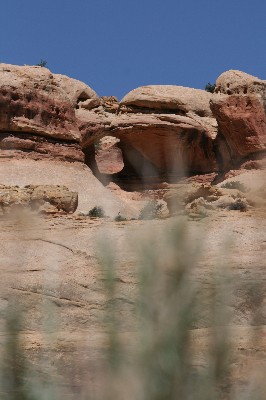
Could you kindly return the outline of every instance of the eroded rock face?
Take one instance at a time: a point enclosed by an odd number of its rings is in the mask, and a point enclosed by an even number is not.
[[[53,74],[47,69],[42,67],[19,66],[0,64],[0,130],[1,134],[0,155],[6,156],[14,154],[15,149],[25,153],[50,154],[52,158],[62,155],[62,159],[76,161],[83,161],[82,149],[78,146],[80,135],[76,119],[75,110],[87,101],[98,102],[98,97],[95,92],[83,83],[65,76]],[[13,153],[8,152],[13,149]]]
[[[27,158],[22,159],[10,158],[1,159],[0,166],[0,183],[9,186],[19,186],[19,187],[31,185],[35,186],[46,185],[66,186],[70,191],[78,193],[79,202],[77,211],[86,214],[94,207],[98,206],[102,207],[106,215],[114,218],[119,212],[129,218],[138,216],[138,210],[132,202],[126,203],[108,189],[94,176],[89,168],[84,163],[70,163],[65,161],[42,159],[37,161]]]
[[[105,182],[123,182],[150,183],[173,182],[184,177],[200,182],[212,182],[219,173],[226,174],[230,171],[237,171],[240,165],[250,161],[254,162],[258,153],[261,158],[266,150],[266,82],[239,71],[227,71],[218,78],[214,95],[205,91],[177,86],[159,85],[141,87],[130,92],[120,102],[113,96],[99,98],[96,93],[85,84],[62,75],[52,74],[47,68],[0,64],[0,159],[23,159],[85,162]],[[219,130],[217,135],[217,121]]]
[[[212,111],[218,122],[219,132],[217,139],[224,146],[221,152],[225,166],[229,167],[230,165],[240,162],[242,158],[253,156],[266,150],[266,82],[252,76],[239,71],[229,71],[224,73],[217,79],[216,86],[216,93],[212,98],[210,102]]]
[[[63,140],[54,139],[50,139],[41,136],[25,133],[0,133],[0,158],[14,158],[18,159],[23,158],[30,158],[35,160],[44,159],[58,159],[64,161],[72,161],[84,162],[84,154],[79,144],[75,142],[71,142]]]
[[[208,210],[214,210],[221,209],[245,211],[253,204],[241,190],[214,186],[207,184],[198,184],[194,183],[192,184],[178,184],[167,193],[165,194],[164,199],[166,201],[170,214],[174,214],[183,210],[183,208],[191,218],[198,217],[204,217],[208,215]]]
[[[129,93],[120,103],[116,113],[115,101],[111,112],[103,105],[90,110],[80,109],[76,112],[82,137],[82,148],[87,149],[97,140],[106,135],[121,139],[118,145],[122,152],[125,166],[120,175],[131,177],[135,175],[142,177],[162,177],[167,180],[174,176],[189,173],[206,173],[214,171],[218,168],[215,155],[214,142],[217,132],[215,119],[211,115],[209,104],[212,94],[200,90],[171,86],[151,86],[137,89]]]
[[[37,186],[33,185],[29,185],[22,188],[15,186],[10,186],[0,185],[0,207],[3,214],[7,213],[13,207],[27,207],[43,213],[55,213],[61,211],[68,213],[72,213],[76,211],[78,204],[78,194],[75,192],[71,192],[66,186],[52,185],[41,185]]]
[[[146,86],[135,89],[126,95],[121,102],[121,107],[126,106],[134,112],[140,111],[143,114],[145,108],[147,112],[177,114],[184,115],[190,112],[192,112],[202,117],[211,117],[212,115],[209,104],[212,94],[205,91],[186,87],[169,85],[153,85],[151,86]]]
[[[96,151],[95,160],[97,164],[98,169],[101,174],[112,174],[120,172],[123,169],[124,165],[122,151],[117,145],[120,141],[120,140],[112,136],[105,136],[99,140],[99,142],[95,145]]]

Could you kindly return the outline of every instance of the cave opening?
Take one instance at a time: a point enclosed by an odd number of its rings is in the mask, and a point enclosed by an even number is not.
[[[162,171],[144,156],[135,148],[129,144],[121,141],[118,146],[122,151],[124,166],[120,172],[111,174],[101,173],[96,158],[96,151],[94,143],[84,150],[85,156],[85,163],[92,171],[92,172],[102,184],[107,185],[111,182],[116,183],[121,188],[126,191],[143,190],[147,190],[162,181],[163,177]]]

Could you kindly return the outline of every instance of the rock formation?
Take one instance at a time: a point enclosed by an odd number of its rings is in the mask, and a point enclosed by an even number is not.
[[[210,103],[212,111],[218,123],[219,132],[216,139],[220,142],[224,144],[221,156],[225,167],[229,168],[240,163],[244,159],[254,158],[257,155],[266,151],[266,82],[242,72],[232,70],[224,73],[217,79],[216,86],[216,93],[212,98]]]
[[[143,179],[161,177],[168,180],[173,176],[182,176],[183,172],[194,173],[207,173],[218,169],[215,156],[214,141],[216,134],[216,122],[212,115],[209,104],[212,95],[205,91],[175,86],[149,86],[134,90],[124,97],[120,103],[116,113],[107,111],[102,105],[90,110],[81,109],[77,110],[77,117],[80,122],[80,128],[82,136],[82,146],[85,150],[90,149],[90,155],[93,151],[91,145],[104,136],[113,136],[121,141],[118,145],[122,151],[124,164],[121,164],[121,176],[133,178],[137,176]]]
[[[96,101],[98,97],[95,92],[82,82],[60,75],[52,74],[48,69],[41,67],[23,67],[1,64],[0,71],[0,157],[14,156],[19,157],[27,153],[27,157],[32,156],[39,159],[51,154],[52,158],[57,157],[64,160],[83,161],[84,157],[79,145],[80,135],[75,114],[75,108],[85,101]]]
[[[72,213],[76,211],[78,203],[78,193],[69,191],[65,186],[45,185],[36,186],[30,185],[23,187],[25,188],[20,188],[17,186],[10,186],[0,185],[0,209],[3,214],[10,212],[10,209],[21,207],[28,207],[39,212],[46,213],[56,213],[59,211],[63,211],[67,213]]]
[[[0,176],[3,184],[43,184],[62,184],[79,193],[79,210],[87,211],[90,206],[100,204],[105,197],[114,204],[113,214],[129,208],[128,204],[104,187],[98,180],[105,184],[112,182],[131,190],[134,183],[139,190],[164,182],[173,183],[188,176],[190,181],[209,182],[238,175],[247,169],[265,169],[266,131],[266,82],[239,71],[227,71],[217,79],[215,94],[201,90],[177,86],[161,85],[141,87],[131,91],[119,102],[114,96],[101,98],[86,84],[62,75],[54,74],[44,67],[17,66],[0,64]],[[5,170],[10,170],[10,177],[3,178]],[[95,194],[94,204],[91,200],[91,192]],[[134,208],[130,211],[132,216],[137,212]],[[74,170],[77,175],[70,177]]]
[[[96,93],[83,83],[65,76],[51,73],[48,69],[41,67],[19,66],[0,64],[0,184],[11,185],[40,185],[44,184],[65,185],[70,189],[79,193],[79,201],[78,210],[88,212],[90,208],[96,205],[103,205],[109,215],[116,215],[119,211],[134,216],[137,212],[115,196],[98,181],[84,163],[85,157],[80,141],[81,137],[76,112],[80,109],[88,110],[92,107],[98,106],[101,102]],[[107,108],[111,108],[110,103]]]
[[[15,392],[12,377],[17,379],[19,390],[25,376],[26,388],[34,381],[33,393],[57,393],[63,398],[75,399],[87,394],[92,398],[103,397],[102,384],[115,390],[117,398],[126,398],[130,386],[133,398],[142,396],[141,390],[148,385],[138,385],[130,366],[142,375],[146,370],[149,383],[155,359],[162,360],[155,375],[161,379],[165,364],[172,388],[174,375],[165,363],[165,349],[169,353],[178,363],[178,371],[184,354],[185,370],[194,379],[198,370],[202,372],[204,386],[207,371],[211,371],[204,359],[210,358],[211,366],[216,365],[211,330],[218,338],[218,356],[223,345],[224,325],[219,313],[218,303],[223,304],[226,315],[231,314],[233,327],[229,326],[231,370],[223,369],[219,383],[224,390],[232,389],[240,393],[253,387],[248,380],[249,373],[257,377],[255,367],[262,371],[266,346],[265,277],[266,211],[265,160],[265,82],[236,71],[229,71],[217,79],[216,93],[176,86],[149,86],[136,89],[126,95],[120,103],[115,97],[98,97],[95,92],[83,83],[51,72],[41,67],[20,67],[0,64],[0,273],[0,312],[2,376],[10,377],[12,397]],[[160,219],[147,222],[138,218],[147,205],[160,206]],[[88,211],[95,206],[102,207],[106,215],[116,220],[88,219]],[[113,376],[114,337],[121,350]],[[175,338],[189,344],[178,358]],[[13,305],[18,316],[19,329],[14,330]],[[5,367],[4,349],[11,350],[6,359],[12,370]],[[250,323],[255,328],[252,332],[254,343],[246,329]],[[180,330],[185,315],[194,317],[185,319],[185,336]],[[107,349],[109,362],[103,367],[103,354]],[[149,338],[150,332],[157,333],[144,345],[143,336]],[[179,218],[163,219],[177,213],[183,215]],[[188,362],[187,353],[192,354],[192,370]],[[229,386],[223,378],[231,371]],[[128,348],[129,356],[121,363],[122,357]],[[196,301],[202,289],[202,303]],[[234,380],[241,384],[235,388],[232,384]],[[227,296],[228,286],[234,297]],[[138,334],[145,321],[144,333]],[[196,221],[206,217],[206,224]],[[134,364],[141,354],[141,364]],[[225,286],[220,295],[217,287]],[[20,210],[25,206],[35,211]],[[226,275],[230,266],[233,275]],[[152,325],[147,324],[150,312]],[[113,348],[108,353],[108,341]],[[162,287],[168,289],[163,296]],[[218,281],[220,275],[226,279]]]

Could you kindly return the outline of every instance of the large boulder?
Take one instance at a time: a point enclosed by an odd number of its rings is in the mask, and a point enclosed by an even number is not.
[[[252,156],[266,151],[266,82],[250,75],[239,71],[227,71],[218,78],[216,84],[216,92],[210,102],[211,109],[218,122],[219,132],[216,139],[219,144],[221,156],[225,168],[238,163],[244,158]]]
[[[63,211],[67,213],[72,213],[76,211],[78,204],[78,194],[75,192],[71,192],[67,187],[58,185],[38,185],[40,186],[29,185],[21,188],[17,186],[10,186],[0,185],[0,206],[3,212],[7,212],[11,207],[18,206],[27,207],[35,210],[48,213],[53,212]]]
[[[191,112],[203,117],[208,117],[212,116],[209,104],[212,97],[211,93],[201,90],[179,86],[169,85],[152,85],[138,88],[133,90],[124,97],[121,102],[121,106],[126,106],[130,108],[140,108],[142,113],[144,109],[150,110],[155,112],[177,114],[185,115],[186,113]]]

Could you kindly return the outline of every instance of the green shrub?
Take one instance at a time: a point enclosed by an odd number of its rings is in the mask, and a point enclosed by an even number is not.
[[[139,217],[139,220],[145,220],[158,218],[160,215],[162,207],[162,204],[154,200],[151,200],[141,209]]]
[[[239,198],[237,199],[236,199],[235,203],[233,203],[228,206],[228,210],[237,210],[242,211],[242,212],[247,210],[247,205],[246,201],[240,198]]]
[[[104,218],[105,216],[105,214],[103,208],[99,206],[96,206],[94,207],[89,211],[87,215],[91,218]]]
[[[127,221],[127,218],[119,213],[118,214],[115,218],[114,220],[117,222]]]
[[[232,189],[236,189],[242,192],[247,192],[248,190],[241,182],[237,181],[229,181],[231,182],[227,182],[220,186],[223,188]]]
[[[42,59],[41,59],[39,63],[35,65],[38,66],[43,67],[47,67],[47,61]]]
[[[212,93],[214,93],[216,86],[216,85],[209,82],[207,82],[209,83],[205,85],[205,91]]]

